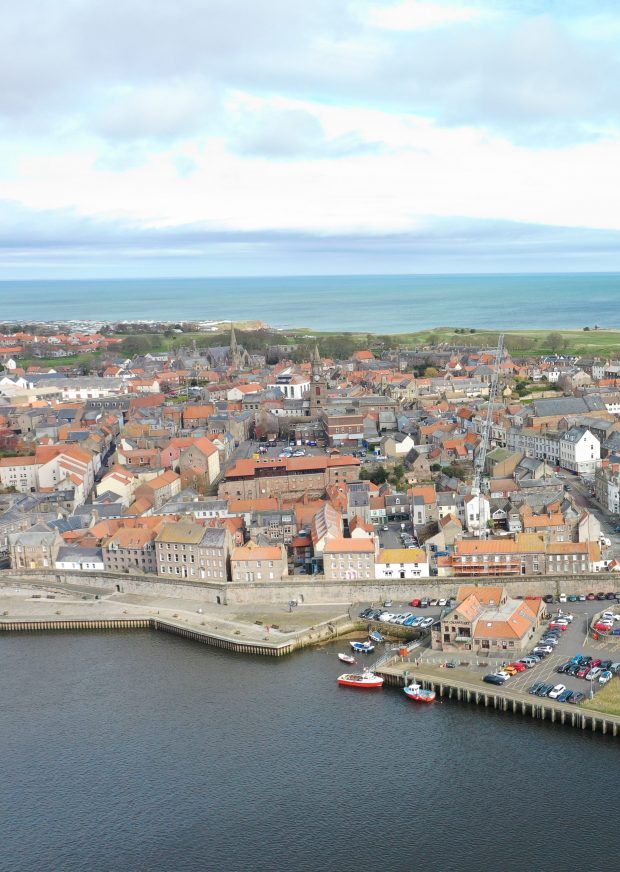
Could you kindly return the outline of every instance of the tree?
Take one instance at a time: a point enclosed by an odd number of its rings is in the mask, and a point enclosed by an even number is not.
[[[149,335],[139,335],[129,336],[122,340],[119,346],[120,350],[125,354],[129,356],[133,356],[146,354],[153,348],[155,343]]]
[[[566,340],[559,331],[553,331],[547,335],[545,342],[554,354],[562,350],[566,347]]]
[[[429,366],[425,368],[424,372],[424,376],[429,378],[436,377],[439,375],[438,371],[435,367]]]

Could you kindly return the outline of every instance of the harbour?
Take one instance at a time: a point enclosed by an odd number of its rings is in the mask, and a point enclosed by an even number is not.
[[[0,795],[11,807],[11,826],[5,828],[0,872],[22,869],[103,872],[120,869],[192,872],[200,870],[269,872],[277,868],[339,872],[373,864],[386,869],[403,869],[402,846],[417,832],[416,864],[432,869],[473,872],[483,866],[516,872],[526,868],[556,868],[558,840],[571,846],[571,861],[575,869],[604,868],[617,840],[613,828],[601,827],[596,840],[573,839],[575,795],[594,818],[604,820],[610,809],[610,794],[592,774],[614,772],[616,745],[589,730],[558,730],[558,723],[507,715],[500,708],[455,704],[445,695],[431,705],[412,704],[397,685],[366,693],[338,686],[340,640],[284,658],[244,657],[156,632],[0,634],[2,708],[0,718],[6,756]],[[505,824],[510,809],[529,836],[512,846],[494,836]],[[375,831],[389,833],[389,838],[349,837],[371,813]],[[546,775],[566,771],[571,789],[559,791]]]

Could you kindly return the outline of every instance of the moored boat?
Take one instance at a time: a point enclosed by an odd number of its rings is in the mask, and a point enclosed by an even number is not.
[[[374,630],[369,633],[369,639],[375,642],[380,643],[385,641],[385,639],[381,633],[376,630]]]
[[[384,682],[383,677],[375,674],[368,670],[364,670],[362,673],[354,674],[346,674],[341,675],[337,678],[337,682],[341,685],[349,687],[355,687],[365,689],[381,688]]]
[[[374,651],[375,646],[372,642],[366,641],[362,642],[358,641],[351,641],[350,645],[352,649],[361,653],[370,653]]]
[[[355,658],[345,653],[338,653],[338,657],[340,661],[344,662],[350,665],[355,664]]]
[[[414,682],[403,689],[408,698],[414,701],[428,703],[432,703],[436,697],[436,692],[431,689],[425,689],[415,682]]]

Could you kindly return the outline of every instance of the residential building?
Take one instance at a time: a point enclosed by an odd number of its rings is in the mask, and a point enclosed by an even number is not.
[[[385,580],[411,579],[430,576],[428,556],[425,550],[416,548],[410,549],[399,548],[395,549],[380,549],[375,565],[375,578]]]
[[[286,550],[283,544],[275,545],[261,546],[250,540],[246,545],[235,548],[231,556],[231,569],[233,582],[244,582],[249,583],[260,582],[279,581],[288,575],[288,566]]]
[[[364,538],[355,539],[338,538],[329,540],[326,544],[323,553],[325,581],[370,579],[374,578],[376,550],[376,543],[374,539]]]

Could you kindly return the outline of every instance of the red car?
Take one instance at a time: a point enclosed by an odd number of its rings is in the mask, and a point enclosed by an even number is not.
[[[603,660],[599,659],[594,659],[590,664],[590,668],[595,668],[600,666]]]
[[[514,662],[509,664],[510,667],[514,669],[518,672],[522,672],[526,670],[526,665],[520,662]]]
[[[561,629],[562,631],[566,631],[568,627],[568,624],[562,624],[555,622],[551,622],[549,625],[549,629]]]
[[[600,622],[595,625],[595,629],[601,632],[609,632],[613,625],[612,624],[602,623],[601,624]]]
[[[411,603],[410,603],[412,607],[419,608],[421,605],[421,599],[419,598],[414,598],[416,599],[412,599]]]
[[[578,678],[585,678],[585,677],[590,670],[590,665],[589,665],[582,667],[578,670],[577,675]]]

